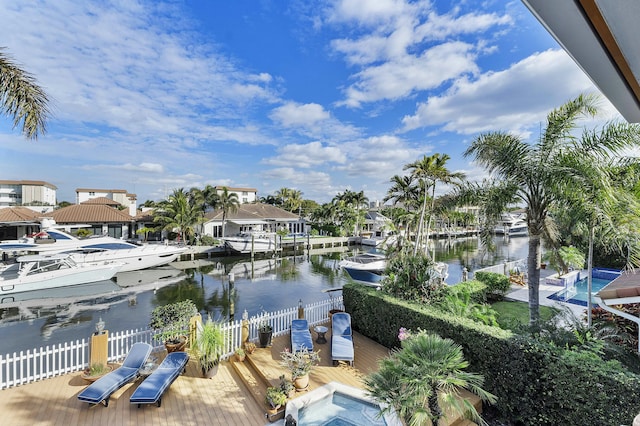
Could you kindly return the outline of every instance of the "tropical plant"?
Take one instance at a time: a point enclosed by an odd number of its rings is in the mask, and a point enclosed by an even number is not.
[[[284,394],[288,396],[295,390],[295,386],[292,381],[286,378],[284,374],[279,377],[280,379],[280,388]]]
[[[550,267],[557,271],[559,275],[563,275],[569,272],[569,270],[578,268],[580,269],[584,267],[585,263],[585,256],[580,250],[575,247],[562,246],[558,249],[551,249],[547,251],[543,257],[543,259],[549,263]]]
[[[287,348],[281,354],[281,365],[290,370],[292,377],[292,381],[309,373],[320,361],[319,351],[311,351],[307,348],[303,348],[297,352],[293,352]]]
[[[546,125],[538,141],[532,144],[515,135],[504,132],[492,132],[483,134],[476,138],[465,152],[465,156],[471,156],[479,164],[485,167],[499,179],[516,188],[514,194],[526,207],[529,238],[529,251],[527,261],[530,312],[530,320],[533,324],[539,320],[539,295],[541,240],[543,234],[551,235],[548,215],[551,207],[572,191],[580,191],[587,172],[595,175],[601,164],[597,159],[615,156],[619,151],[637,144],[638,130],[636,126],[625,124],[610,124],[600,133],[600,137],[594,138],[587,131],[581,140],[574,135],[579,118],[594,116],[597,112],[596,97],[581,95],[547,114]],[[505,210],[506,205],[500,207]]]
[[[222,355],[223,348],[225,341],[225,335],[221,323],[214,321],[210,317],[198,328],[193,350],[201,366],[203,374],[215,367],[219,362]]]
[[[245,353],[251,354],[255,351],[256,347],[256,344],[248,341],[244,343],[244,350],[247,352]]]
[[[230,212],[231,213],[235,213],[238,209],[239,203],[238,197],[236,193],[230,193],[226,186],[222,188],[222,192],[218,193],[218,201],[217,208],[221,209],[223,214],[222,217],[222,236],[225,237],[225,230],[226,220]]]
[[[439,299],[444,294],[443,290],[446,286],[434,269],[434,263],[430,257],[421,252],[415,255],[409,254],[399,254],[390,258],[385,273],[382,283],[382,287],[383,291],[402,299],[418,301],[424,303],[430,303]]]
[[[483,376],[465,371],[469,364],[464,358],[461,346],[449,339],[444,339],[436,335],[422,331],[411,334],[401,342],[401,349],[394,350],[391,355],[379,362],[379,370],[365,378],[365,387],[372,396],[386,405],[383,411],[388,412],[393,409],[407,425],[415,426],[430,425],[437,426],[446,412],[456,412],[470,417],[474,422],[487,425],[469,401],[460,397],[460,390],[467,389],[485,401],[493,403],[497,400],[494,395],[482,389]]]
[[[23,135],[30,139],[37,140],[38,136],[46,133],[46,122],[50,113],[47,105],[49,101],[46,93],[37,83],[34,77],[22,69],[4,52],[4,48],[0,48],[0,114],[8,116],[13,122],[13,128],[20,126]]]
[[[419,182],[418,186],[422,192],[421,194],[422,206],[420,212],[420,218],[418,224],[418,232],[416,238],[416,245],[414,251],[414,255],[416,254],[420,245],[424,245],[425,253],[427,253],[429,236],[434,211],[436,186],[438,182],[449,184],[458,184],[464,179],[465,175],[459,172],[451,172],[446,167],[446,162],[450,159],[450,155],[437,153],[429,157],[425,156],[421,159],[409,164],[405,165],[404,170],[411,170],[411,175]],[[425,218],[428,198],[430,201],[430,211],[425,229]],[[427,194],[430,189],[432,194]]]
[[[266,392],[265,401],[268,406],[272,409],[276,409],[287,403],[286,402],[287,398],[285,394],[280,387],[273,386],[267,388]]]
[[[179,302],[171,303],[154,308],[150,315],[149,327],[155,330],[160,330],[158,337],[163,340],[174,343],[180,339],[180,337],[188,333],[189,327],[189,322],[192,317],[198,314],[196,306],[191,300],[187,299]]]
[[[202,212],[201,208],[193,203],[189,193],[182,188],[174,190],[167,200],[164,200],[158,203],[158,208],[155,209],[153,214],[154,218],[154,222],[160,223],[164,230],[171,231],[177,230],[183,241],[187,242],[194,231],[194,226],[200,223],[202,219]]]

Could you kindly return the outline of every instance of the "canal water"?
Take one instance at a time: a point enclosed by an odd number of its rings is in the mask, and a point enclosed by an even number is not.
[[[341,288],[350,278],[337,266],[344,250],[320,254],[292,256],[280,259],[257,259],[252,262],[246,257],[226,257],[212,259],[191,264],[187,262],[179,264],[183,270],[171,266],[117,275],[118,285],[111,281],[82,286],[50,290],[43,294],[30,292],[0,301],[0,355],[90,337],[97,323],[101,318],[111,332],[146,328],[151,310],[156,306],[186,299],[194,300],[202,314],[210,314],[217,319],[240,318],[245,309],[251,317],[263,311],[273,311],[297,306],[300,300],[305,304],[329,299],[331,293],[325,290]],[[525,258],[527,253],[527,238],[496,239],[497,252],[488,254],[479,244],[476,237],[452,240],[438,240],[435,245],[436,260],[449,264],[448,285],[460,282],[464,266],[470,271],[507,261]]]

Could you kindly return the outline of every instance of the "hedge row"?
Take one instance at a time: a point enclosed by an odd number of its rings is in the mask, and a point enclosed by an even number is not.
[[[433,306],[420,305],[397,299],[368,287],[353,283],[345,285],[343,292],[345,309],[352,314],[352,325],[355,330],[389,348],[399,347],[398,332],[401,326],[412,330],[423,329],[453,340],[462,346],[471,370],[485,376],[484,388],[498,397],[496,407],[504,417],[519,425],[614,425],[629,424],[640,411],[640,376],[624,370],[619,363],[603,361],[599,356],[587,351],[568,351],[543,341],[523,338],[500,328],[483,325],[469,319],[456,317],[444,312]]]

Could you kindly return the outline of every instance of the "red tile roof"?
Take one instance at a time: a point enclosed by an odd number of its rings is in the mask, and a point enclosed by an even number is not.
[[[135,219],[125,211],[121,211],[115,208],[105,205],[83,204],[73,205],[55,211],[49,214],[58,224],[83,223],[119,223],[130,222]]]
[[[39,223],[39,219],[42,215],[35,211],[25,207],[8,207],[0,209],[0,222],[35,222]]]
[[[96,197],[91,199],[90,199],[80,203],[81,204],[92,204],[101,205],[116,206],[121,205],[121,204],[113,200],[106,197]]]

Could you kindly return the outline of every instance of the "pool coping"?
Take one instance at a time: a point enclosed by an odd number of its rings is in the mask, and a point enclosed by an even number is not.
[[[386,404],[380,403],[365,392],[364,390],[335,381],[326,384],[309,392],[305,395],[294,399],[288,402],[286,406],[285,419],[289,414],[297,423],[299,410],[332,394],[338,392],[364,401],[374,405],[378,405],[382,409],[386,408]],[[383,418],[387,426],[403,426],[392,408],[391,413],[384,413]]]

